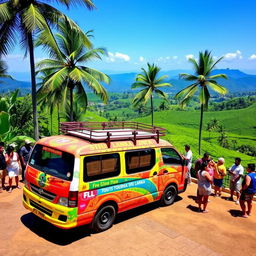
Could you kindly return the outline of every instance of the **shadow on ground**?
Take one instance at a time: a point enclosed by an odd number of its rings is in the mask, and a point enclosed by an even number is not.
[[[230,209],[228,212],[232,215],[230,216],[237,217],[241,217],[242,213],[241,215],[242,212],[239,210],[234,209]]]
[[[92,235],[94,232],[90,230],[88,225],[66,230],[58,228],[47,222],[43,220],[31,213],[27,213],[21,217],[21,222],[29,229],[37,235],[52,243],[63,246],[68,245],[76,241]],[[121,222],[126,221],[132,218],[153,210],[159,208],[159,202],[156,202],[149,204],[118,214],[114,223],[117,224]],[[178,195],[174,203],[183,199]]]
[[[60,245],[67,245],[72,243],[83,238],[91,235],[90,228],[89,230],[88,226],[84,226],[67,230],[62,229],[58,228],[47,222],[43,220],[31,213],[30,213],[23,215],[21,218],[21,222],[29,229],[37,235],[41,237],[50,242]]]
[[[187,208],[194,212],[200,212],[198,207],[196,206],[188,205]]]

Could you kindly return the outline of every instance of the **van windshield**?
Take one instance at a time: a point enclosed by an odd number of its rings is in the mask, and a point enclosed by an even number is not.
[[[73,176],[74,162],[74,157],[72,154],[57,150],[52,148],[37,144],[34,148],[30,158],[29,165],[47,174],[66,180],[71,181]]]

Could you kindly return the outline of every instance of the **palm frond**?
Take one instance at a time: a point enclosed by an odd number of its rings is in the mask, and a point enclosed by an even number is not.
[[[191,97],[193,96],[197,89],[197,87],[199,83],[195,83],[191,85],[190,85],[187,87],[178,92],[175,96],[176,99],[181,99],[183,97]],[[196,90],[194,90],[195,88]]]
[[[207,77],[210,79],[214,79],[219,78],[228,79],[227,75],[223,74],[217,74],[215,75]]]
[[[167,101],[168,101],[168,94],[167,94],[160,90],[156,89],[155,88],[155,92],[162,98]]]
[[[224,87],[218,84],[214,81],[215,82],[208,82],[208,85],[215,91],[219,93],[224,95],[228,93],[228,90]]]
[[[145,95],[147,94],[148,90],[147,88],[142,90],[137,94],[136,95],[133,100],[132,103],[134,106],[135,107],[136,107],[140,104],[142,103],[144,106],[145,102]]]
[[[31,32],[38,28],[41,30],[46,26],[46,22],[44,18],[38,9],[34,4],[31,4],[27,7],[29,8],[23,9],[23,10],[21,14],[22,22],[24,26],[26,29],[26,31]]]
[[[181,73],[180,75],[179,73],[179,78],[182,79],[189,81],[195,81],[199,78],[198,77],[190,74],[185,73]]]

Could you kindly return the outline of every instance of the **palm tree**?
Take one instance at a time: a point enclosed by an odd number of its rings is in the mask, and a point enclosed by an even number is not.
[[[148,68],[147,72],[143,67],[142,69],[142,73],[137,75],[136,77],[136,81],[132,85],[132,89],[142,88],[142,89],[134,98],[132,103],[133,103],[135,107],[141,103],[146,104],[146,102],[150,99],[151,104],[151,108],[152,126],[154,125],[154,117],[153,112],[154,114],[153,99],[153,93],[155,93],[165,100],[168,101],[168,95],[159,89],[159,88],[169,86],[173,86],[169,83],[165,82],[162,82],[168,77],[165,75],[158,77],[160,69],[160,68],[154,65],[155,64],[149,65],[151,64],[147,63]]]
[[[176,94],[175,97],[180,100],[181,106],[185,106],[186,104],[199,89],[199,97],[201,108],[200,122],[199,133],[199,154],[201,154],[201,139],[203,119],[203,114],[204,110],[208,108],[208,102],[210,98],[210,94],[208,89],[208,85],[212,89],[218,93],[223,94],[227,94],[227,90],[224,86],[219,85],[215,79],[222,78],[228,79],[227,78],[226,74],[222,74],[210,75],[217,63],[221,61],[224,58],[222,57],[215,61],[214,60],[210,52],[206,50],[205,52],[199,52],[199,57],[198,62],[193,58],[188,59],[193,65],[195,73],[194,75],[188,74],[180,74],[180,78],[189,81],[194,81],[194,83],[185,88]]]
[[[11,76],[7,74],[7,67],[6,62],[1,59],[1,56],[0,58],[0,78],[9,78],[13,79]]]
[[[35,69],[34,60],[34,51],[33,38],[38,30],[44,30],[48,36],[43,39],[54,43],[50,27],[50,25],[57,24],[60,17],[65,15],[47,3],[50,1],[26,0],[9,0],[0,4],[0,53],[8,54],[16,44],[17,34],[20,34],[20,43],[25,49],[25,53],[29,52],[30,59],[31,77],[32,96],[33,114],[34,136],[36,140],[39,138],[37,114],[36,91]],[[68,7],[73,4],[83,4],[90,9],[95,8],[91,0],[55,0],[58,2],[67,6]],[[88,39],[84,37],[85,41],[90,44]]]
[[[84,83],[98,95],[100,96],[102,100],[106,103],[108,99],[107,92],[100,82],[108,84],[110,83],[110,78],[105,74],[99,71],[83,65],[83,64],[95,59],[101,59],[101,55],[107,52],[101,48],[89,48],[85,45],[76,28],[72,25],[68,19],[64,18],[59,23],[59,33],[54,36],[57,43],[57,49],[50,41],[45,43],[45,32],[43,31],[38,38],[37,45],[42,45],[48,49],[51,58],[40,61],[37,65],[39,73],[44,72],[48,72],[49,75],[46,77],[43,87],[45,92],[53,92],[56,90],[62,90],[63,99],[69,98],[70,112],[70,121],[73,121],[73,99],[74,89],[76,93],[78,102],[87,107],[87,95],[82,84]]]

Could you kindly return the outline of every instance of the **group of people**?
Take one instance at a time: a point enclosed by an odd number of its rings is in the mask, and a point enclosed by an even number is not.
[[[14,187],[13,186],[13,180],[15,180],[15,187],[19,189],[21,188],[19,185],[19,175],[21,172],[22,176],[22,182],[24,179],[24,173],[30,154],[32,150],[31,141],[26,139],[24,144],[21,148],[18,153],[14,151],[16,145],[12,144],[8,145],[6,149],[5,148],[5,144],[2,142],[0,142],[0,177],[1,183],[0,194],[3,190],[7,190],[10,194],[11,193]],[[6,188],[5,184],[7,176],[9,179],[8,185]]]
[[[213,196],[221,196],[221,193],[223,185],[223,180],[227,173],[225,165],[224,166],[225,161],[223,157],[219,158],[217,162],[213,161],[208,153],[204,153],[203,157],[199,159],[195,162],[195,169],[198,180],[198,185],[196,201],[200,212],[206,213],[209,211],[206,209],[209,201],[209,197],[212,193],[212,183],[214,186],[214,191]],[[256,179],[255,164],[248,164],[247,173],[244,177],[244,169],[241,163],[241,159],[237,157],[233,165],[227,170],[230,175],[230,197],[226,199],[230,201],[235,201],[236,204],[241,206],[242,212],[242,217],[246,218],[251,215],[253,197],[256,193]],[[190,183],[191,177],[190,173],[192,165],[192,153],[190,149],[189,145],[185,145],[185,149],[186,153],[184,157],[188,162],[188,180]],[[236,200],[234,200],[234,194],[236,194]],[[247,204],[247,211],[246,208],[246,202]]]

